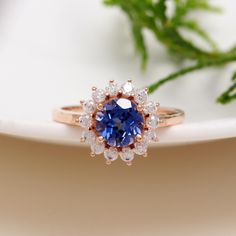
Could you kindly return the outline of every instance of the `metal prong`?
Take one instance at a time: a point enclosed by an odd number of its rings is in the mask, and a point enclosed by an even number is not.
[[[112,163],[111,160],[106,160],[106,164],[109,165]]]
[[[101,103],[100,102],[97,106],[98,111],[99,110],[102,110],[103,108],[103,104]]]
[[[73,116],[75,123],[80,123],[80,120],[78,115],[74,115],[76,116]]]
[[[90,155],[91,157],[95,157],[95,153],[93,152],[91,152]]]
[[[109,82],[110,84],[114,83],[114,80],[110,80]]]
[[[111,95],[109,93],[105,93],[105,96],[108,97]]]
[[[149,90],[146,86],[145,91],[148,93]]]
[[[82,105],[86,102],[84,100],[80,100],[80,104]]]
[[[144,152],[143,157],[147,157],[147,155],[149,154],[145,153]]]
[[[141,142],[143,139],[141,135],[139,134],[137,134],[135,138],[136,138],[137,142]]]
[[[97,138],[98,142],[103,143],[104,139],[102,136],[100,136]]]
[[[142,111],[143,109],[143,107],[140,103],[137,107],[137,108],[138,111]]]
[[[132,80],[130,79],[127,81],[130,83],[132,83]]]
[[[97,89],[94,85],[92,88],[92,91],[96,91]]]
[[[133,165],[132,164],[132,163],[133,162],[129,161],[125,163],[129,166]]]

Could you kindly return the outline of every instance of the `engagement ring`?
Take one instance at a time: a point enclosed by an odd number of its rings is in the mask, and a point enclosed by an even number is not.
[[[80,105],[72,106],[66,106],[56,110],[53,113],[53,118],[55,121],[71,125],[79,126],[85,129],[81,138],[81,142],[87,142],[91,147],[91,157],[103,153],[107,164],[110,164],[119,157],[130,166],[135,154],[143,156],[147,156],[147,150],[149,142],[158,142],[157,132],[157,128],[165,127],[175,125],[181,123],[184,119],[184,112],[180,109],[161,107],[159,103],[148,100],[148,88],[134,89],[131,79],[125,83],[119,86],[115,81],[110,81],[108,85],[105,89],[92,88],[92,100],[82,101]]]

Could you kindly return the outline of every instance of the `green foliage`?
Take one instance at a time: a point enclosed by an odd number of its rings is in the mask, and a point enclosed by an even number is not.
[[[225,52],[220,51],[214,41],[203,28],[199,25],[197,21],[189,19],[189,14],[195,11],[220,12],[221,9],[210,4],[209,0],[169,0],[174,6],[174,11],[172,15],[167,14],[168,5],[167,4],[168,0],[105,0],[105,4],[119,7],[128,17],[131,25],[133,38],[137,53],[140,55],[142,68],[145,68],[148,62],[148,52],[145,40],[144,30],[149,30],[159,42],[163,44],[169,52],[176,56],[193,61],[193,65],[186,68],[182,68],[178,71],[171,74],[157,81],[157,82],[149,86],[150,92],[153,92],[168,81],[174,80],[184,74],[190,73],[190,72],[212,66],[224,65],[229,62],[236,61],[236,46]],[[210,46],[208,51],[199,47],[189,40],[184,37],[181,33],[182,28],[193,32]],[[232,94],[236,89],[236,83],[234,79],[232,86],[224,93],[219,97],[217,101],[224,104],[236,99],[236,94]]]
[[[217,101],[223,104],[225,104],[229,103],[233,100],[236,99],[236,72],[234,72],[232,76],[232,84],[217,100]]]

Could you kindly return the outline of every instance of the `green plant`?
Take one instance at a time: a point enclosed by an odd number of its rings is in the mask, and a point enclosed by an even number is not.
[[[183,75],[191,72],[209,67],[220,66],[236,61],[236,46],[226,51],[219,50],[213,39],[201,27],[196,20],[190,20],[189,13],[198,10],[216,12],[220,12],[221,9],[210,4],[208,0],[105,0],[105,4],[119,7],[128,17],[131,25],[133,38],[136,49],[141,58],[141,65],[144,70],[148,62],[148,52],[144,34],[144,30],[148,30],[153,34],[157,41],[161,42],[173,56],[184,59],[188,59],[192,61],[192,65],[182,68],[175,72],[170,74],[154,83],[149,86],[149,92],[152,93],[165,83],[176,79]],[[229,103],[236,98],[236,72],[232,77],[232,85],[221,95],[217,99],[217,101],[223,104]],[[180,30],[184,28],[195,33],[205,41],[209,46],[209,50],[202,49],[182,35]],[[174,11],[172,15],[167,14],[167,2],[170,1],[174,6]]]

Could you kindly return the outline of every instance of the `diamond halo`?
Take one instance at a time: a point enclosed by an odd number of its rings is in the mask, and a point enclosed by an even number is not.
[[[156,130],[159,119],[157,112],[159,104],[148,100],[148,89],[135,89],[130,79],[125,84],[119,85],[113,81],[110,81],[108,86],[104,90],[93,87],[92,90],[92,100],[85,101],[81,102],[83,106],[84,112],[81,116],[79,121],[81,126],[88,130],[81,136],[81,141],[84,142],[89,143],[91,147],[91,156],[99,155],[103,153],[107,164],[110,164],[119,157],[130,166],[134,156],[134,155],[147,156],[147,146],[152,141],[157,141],[157,138],[147,138],[147,133],[152,137],[156,137]]]

